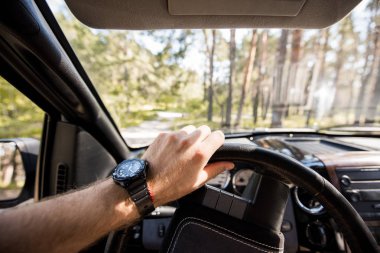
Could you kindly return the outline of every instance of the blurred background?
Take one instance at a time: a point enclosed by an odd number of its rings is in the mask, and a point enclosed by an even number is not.
[[[96,30],[83,25],[73,17],[63,0],[49,0],[49,4],[69,41],[112,116],[130,145],[144,145],[134,139],[152,139],[158,132],[177,129],[187,124],[207,124],[214,128],[237,132],[269,127],[306,128],[319,129],[338,125],[359,126],[376,126],[379,121],[380,81],[380,26],[378,14],[378,1],[372,0],[362,2],[350,15],[334,26],[321,30],[242,29],[202,30],[172,30],[138,31]],[[1,102],[0,121],[1,137],[40,136],[43,113],[4,80],[0,78],[0,96]]]

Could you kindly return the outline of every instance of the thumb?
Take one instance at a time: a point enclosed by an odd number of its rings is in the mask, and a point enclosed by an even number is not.
[[[230,170],[234,168],[235,167],[234,163],[230,162],[216,162],[214,163],[208,164],[204,169],[208,176],[208,178],[207,180],[211,179],[215,177],[222,172],[226,170]]]
[[[235,165],[231,162],[217,162],[206,165],[203,169],[198,175],[198,177],[194,185],[193,184],[194,189],[196,189],[200,187],[206,183],[209,180],[215,177],[223,171],[233,169]]]

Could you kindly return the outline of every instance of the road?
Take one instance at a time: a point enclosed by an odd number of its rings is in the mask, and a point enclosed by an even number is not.
[[[121,133],[123,137],[127,142],[129,146],[134,147],[140,147],[149,145],[156,138],[160,132],[164,132],[172,130],[174,120],[183,117],[183,114],[174,112],[163,111],[157,113],[157,118],[154,120],[146,121],[142,122],[139,126],[121,129]]]

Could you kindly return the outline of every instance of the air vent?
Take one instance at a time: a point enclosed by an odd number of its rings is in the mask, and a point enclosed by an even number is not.
[[[56,189],[56,193],[59,194],[65,192],[67,189],[68,168],[66,164],[59,164],[57,170],[57,174]]]

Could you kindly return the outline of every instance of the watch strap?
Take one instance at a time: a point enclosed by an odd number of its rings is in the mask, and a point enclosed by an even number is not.
[[[145,179],[142,179],[135,182],[127,188],[127,189],[132,200],[134,201],[140,215],[144,216],[150,213],[155,210],[152,199]]]

